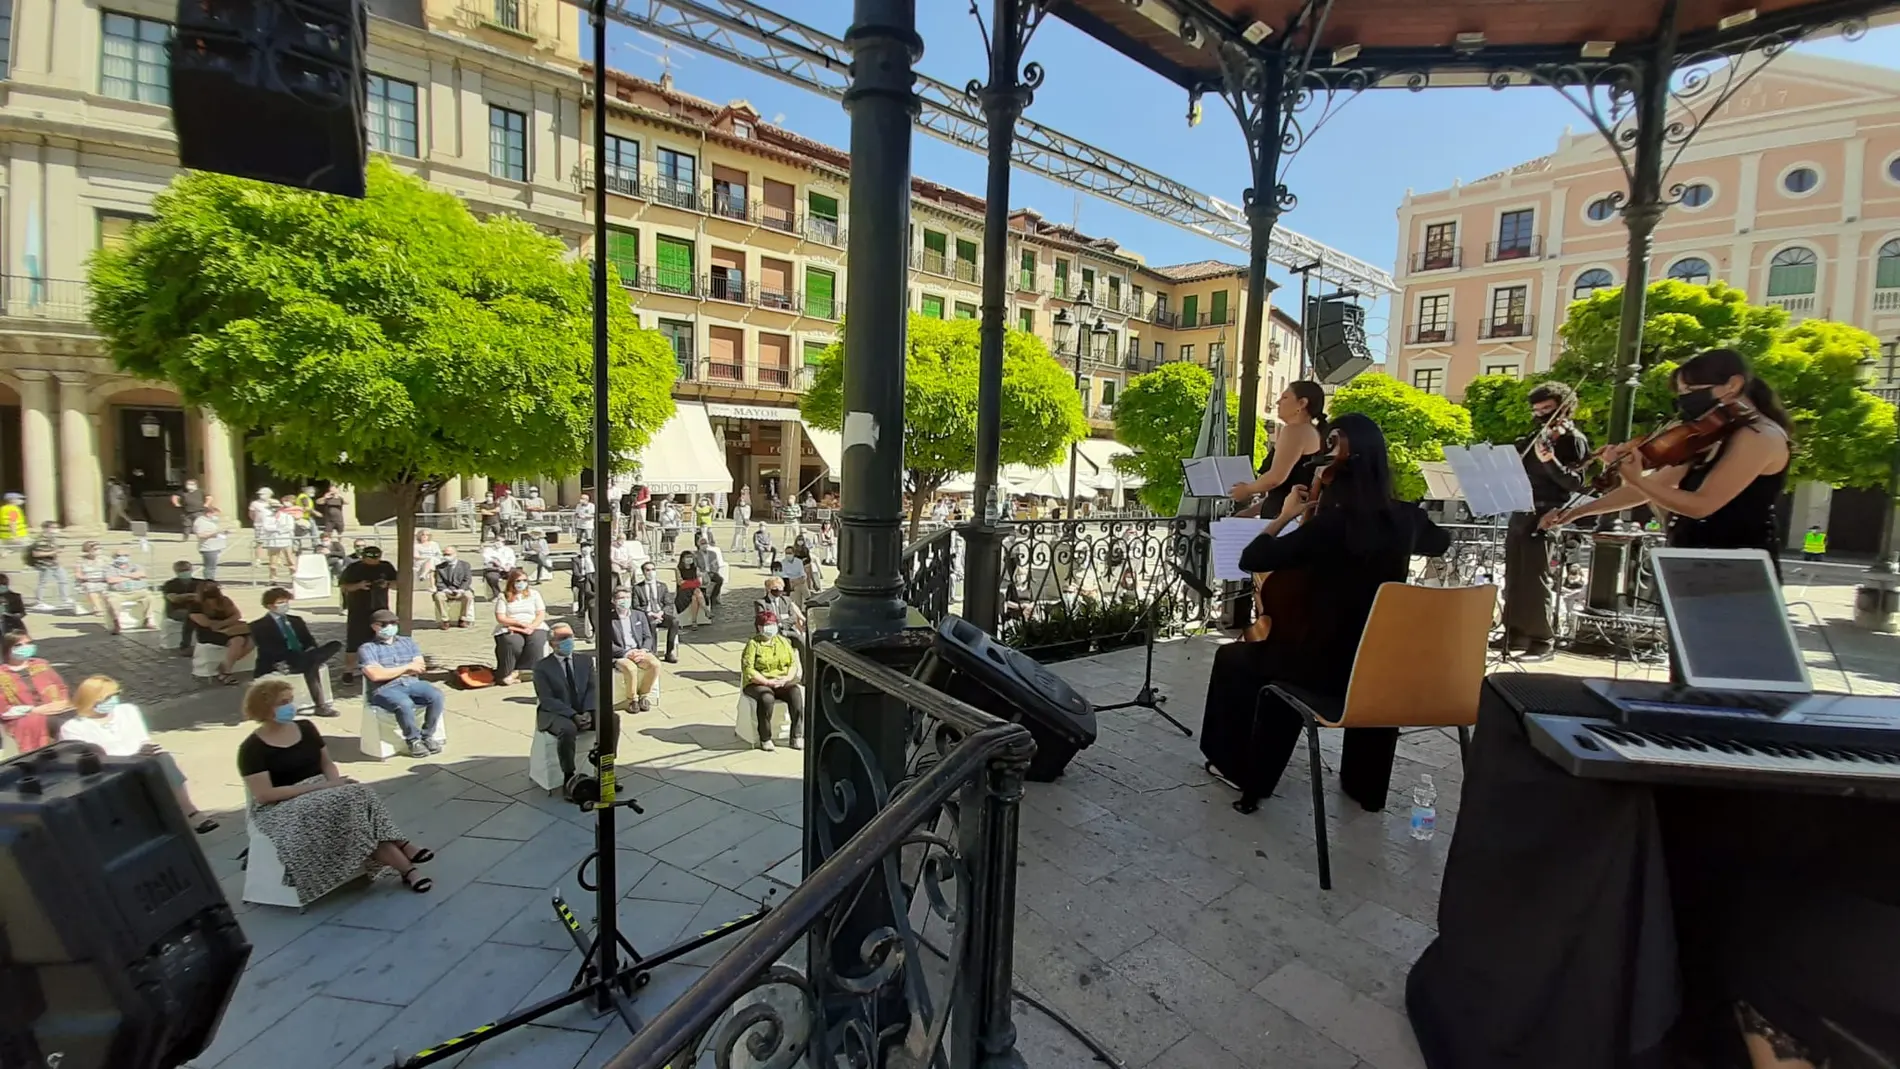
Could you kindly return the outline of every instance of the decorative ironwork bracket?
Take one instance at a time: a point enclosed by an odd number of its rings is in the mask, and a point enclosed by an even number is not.
[[[1011,68],[1021,58],[1052,5],[1060,0],[1022,0],[1013,7],[1013,24],[996,26],[994,37],[981,12],[978,0],[970,0],[969,9],[982,37],[985,55],[991,59],[994,72],[998,46],[1003,47]],[[1008,85],[987,85],[976,79],[969,80],[964,92],[967,99],[976,104],[988,115],[1004,108],[1011,116],[1020,116],[1033,102],[1034,92],[1044,81],[1046,72],[1041,64],[1032,61],[1022,67],[1021,74]]]

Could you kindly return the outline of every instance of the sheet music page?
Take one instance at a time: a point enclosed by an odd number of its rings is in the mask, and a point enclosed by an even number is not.
[[[1186,458],[1182,461],[1185,480],[1190,497],[1227,497],[1232,483],[1223,482],[1213,457]]]
[[[1250,573],[1240,566],[1240,557],[1245,548],[1264,531],[1270,520],[1263,518],[1246,518],[1230,517],[1217,520],[1211,525],[1210,530],[1214,576],[1221,580],[1245,580],[1251,578]]]
[[[1228,494],[1234,484],[1253,482],[1256,476],[1249,458],[1238,456],[1213,457],[1222,487],[1221,494]]]

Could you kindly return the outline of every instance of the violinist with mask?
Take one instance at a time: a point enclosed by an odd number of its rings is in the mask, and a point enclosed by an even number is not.
[[[1604,462],[1615,470],[1621,484],[1586,506],[1546,514],[1541,524],[1545,530],[1581,517],[1608,514],[1646,504],[1669,513],[1668,542],[1674,547],[1762,549],[1779,562],[1775,510],[1785,484],[1791,449],[1791,421],[1770,385],[1753,375],[1741,353],[1725,348],[1705,351],[1680,364],[1673,376],[1677,410],[1684,424],[1725,424],[1708,435],[1713,440],[1685,459],[1676,460],[1652,445],[1648,464],[1637,442],[1604,449]],[[1725,421],[1713,419],[1719,408],[1731,417]],[[1679,440],[1701,442],[1685,435]]]
[[[1411,555],[1439,556],[1449,549],[1449,536],[1412,503],[1393,500],[1386,439],[1376,423],[1362,414],[1345,414],[1331,425],[1327,442],[1331,461],[1316,480],[1318,499],[1310,502],[1311,488],[1299,486],[1290,493],[1278,519],[1243,551],[1239,564],[1249,572],[1304,572],[1311,595],[1298,606],[1302,619],[1274,623],[1263,641],[1229,643],[1216,652],[1204,713],[1200,746],[1209,772],[1243,792],[1235,808],[1251,812],[1253,799],[1270,796],[1300,736],[1303,722],[1295,710],[1275,702],[1258,703],[1259,691],[1269,683],[1287,683],[1334,697],[1345,693],[1360,640],[1380,585],[1408,579]],[[1347,729],[1340,774],[1343,790],[1369,811],[1382,810],[1398,733],[1393,729]]]
[[[1523,661],[1548,661],[1554,654],[1553,616],[1557,590],[1549,537],[1540,525],[1541,517],[1561,508],[1585,486],[1581,473],[1589,457],[1588,439],[1570,421],[1577,400],[1571,387],[1559,382],[1546,382],[1531,389],[1528,399],[1536,426],[1531,434],[1515,442],[1532,489],[1533,511],[1512,514],[1505,537],[1504,632],[1499,648],[1516,651]]]

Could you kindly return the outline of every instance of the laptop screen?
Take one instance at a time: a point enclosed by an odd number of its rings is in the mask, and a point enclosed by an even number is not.
[[[1808,690],[1806,667],[1793,635],[1778,583],[1766,554],[1695,551],[1659,551],[1653,558],[1662,589],[1684,678],[1693,685],[1745,688],[1758,683],[1761,689]]]

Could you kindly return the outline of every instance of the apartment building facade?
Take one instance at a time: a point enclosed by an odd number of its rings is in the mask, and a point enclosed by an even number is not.
[[[1746,291],[1752,301],[1781,305],[1796,319],[1813,316],[1854,323],[1889,341],[1900,336],[1900,71],[1790,53],[1782,55],[1714,114],[1668,175],[1668,186],[1681,189],[1656,231],[1649,266],[1652,279],[1723,280]],[[1477,374],[1537,375],[1561,354],[1560,326],[1571,302],[1624,281],[1627,233],[1610,197],[1626,188],[1623,174],[1601,137],[1590,131],[1565,135],[1555,152],[1475,182],[1405,198],[1398,211],[1401,328],[1390,334],[1388,362],[1406,382],[1457,398]]]
[[[199,478],[213,496],[234,506],[254,488],[282,480],[248,461],[240,434],[184,403],[170,387],[117,373],[86,320],[87,260],[149,214],[152,199],[178,172],[165,47],[175,6],[163,0],[15,0],[6,38],[0,95],[0,448],[0,487],[26,492],[30,518],[89,528],[103,522],[105,480],[124,478],[155,521],[170,522],[169,495],[188,477]],[[578,22],[554,0],[374,0],[370,19],[368,128],[371,147],[433,184],[462,195],[477,212],[513,212],[578,246],[589,226],[570,174],[582,151]]]

